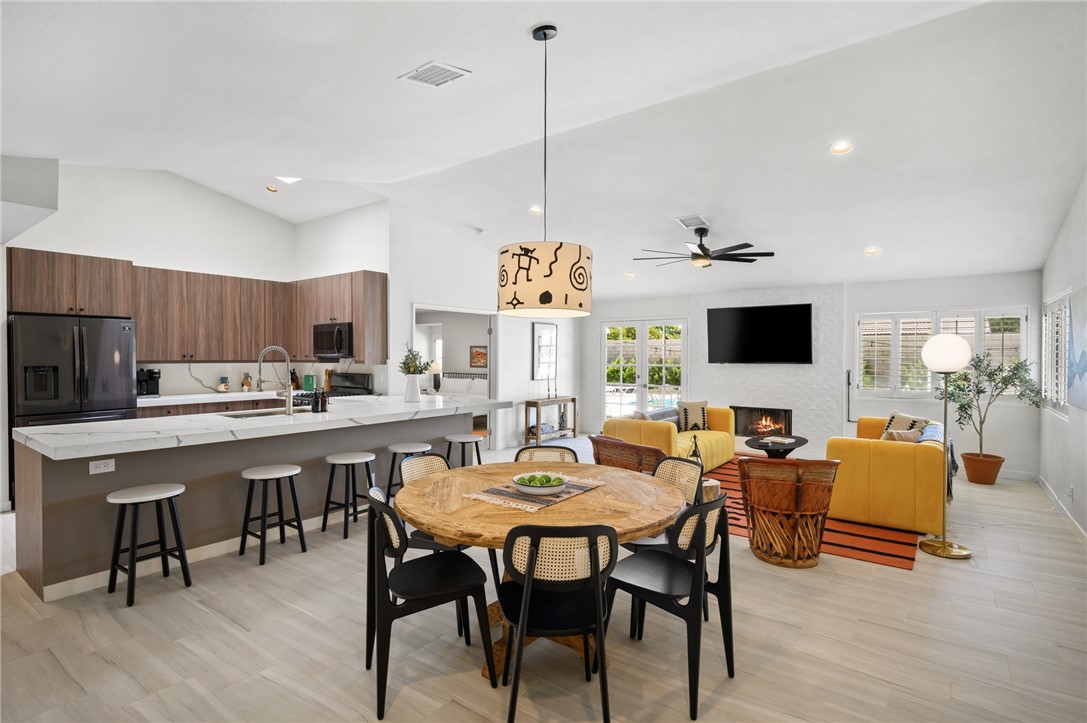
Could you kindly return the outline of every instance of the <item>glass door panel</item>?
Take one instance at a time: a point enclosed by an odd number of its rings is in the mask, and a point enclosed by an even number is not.
[[[647,375],[646,396],[644,408],[649,411],[678,405],[682,383],[683,342],[681,325],[651,324],[646,329],[647,361]]]
[[[607,326],[605,332],[605,417],[622,417],[636,410],[638,402],[637,390],[638,329],[634,326]]]
[[[682,390],[684,344],[682,323],[655,321],[641,321],[622,326],[604,325],[605,378],[604,391],[605,418],[625,416],[636,410],[652,411],[657,409],[677,406]]]

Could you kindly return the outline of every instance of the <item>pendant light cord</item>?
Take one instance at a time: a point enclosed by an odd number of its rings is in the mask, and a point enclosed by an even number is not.
[[[545,38],[543,42],[544,48],[544,102],[543,125],[543,241],[547,242],[547,211],[548,207],[547,188],[547,168],[548,158],[547,149],[548,127],[548,57],[547,50],[548,40]]]

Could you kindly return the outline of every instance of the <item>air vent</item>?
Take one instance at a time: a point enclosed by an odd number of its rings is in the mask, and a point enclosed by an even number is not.
[[[709,227],[709,222],[700,214],[695,214],[678,217],[675,219],[684,229],[692,229],[700,227]]]
[[[415,82],[428,86],[438,87],[471,74],[471,71],[446,64],[430,61],[397,78]]]

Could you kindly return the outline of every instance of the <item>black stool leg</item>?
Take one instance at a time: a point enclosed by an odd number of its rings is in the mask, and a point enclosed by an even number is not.
[[[248,536],[249,522],[251,514],[251,507],[255,481],[250,479],[248,489],[245,506],[243,512],[243,521],[240,545],[239,555],[244,555]]]
[[[481,455],[480,450],[480,441],[473,442],[475,446],[476,460],[476,465],[482,465]]]
[[[467,444],[463,443],[460,443],[461,461],[461,466],[462,468],[466,466],[465,452]]]
[[[365,465],[367,480],[368,489],[374,487],[376,482],[371,466],[370,462],[368,460]]]
[[[179,522],[179,517],[176,505],[176,499],[172,497],[167,500],[169,508],[174,535],[175,543],[184,580],[186,587],[190,587],[192,583],[184,542]]]
[[[294,475],[288,478],[290,492],[301,550],[304,554],[307,550],[303,529],[303,525],[296,493],[295,480]]]
[[[164,577],[169,577],[169,563],[168,559],[163,509],[162,500],[155,500],[158,534],[159,545],[161,556],[161,561]]]
[[[134,602],[138,545],[139,515],[139,504],[133,504],[130,537],[129,561],[128,568],[127,593],[126,606],[132,606]]]
[[[388,485],[386,491],[386,498],[392,498],[392,489],[394,485],[394,480],[396,468],[397,453],[395,451],[392,455],[392,457]]]
[[[445,456],[447,461],[451,463],[451,457],[452,445],[453,445],[452,441],[447,441],[447,451]]]
[[[262,484],[261,512],[260,523],[259,564],[264,566],[266,557],[267,518],[268,480],[261,480]]]
[[[344,465],[344,497],[343,510],[344,514],[343,529],[343,539],[348,539],[349,533],[349,528],[351,504],[353,499],[351,477],[352,465]]]
[[[332,492],[333,488],[336,465],[331,463],[330,467],[329,478],[327,487],[321,531],[326,531],[328,518],[330,509]]]
[[[276,486],[278,524],[281,544],[285,544],[286,540],[285,526],[283,522],[285,518],[283,503],[283,496],[282,492],[281,479],[276,479]]]
[[[127,505],[123,504],[118,505],[118,515],[109,577],[108,592],[112,593],[116,590],[117,569],[119,562],[119,555],[123,538],[123,532]]]
[[[351,500],[353,512],[353,520],[356,524],[358,521],[358,497],[359,497],[357,489],[357,465],[353,463],[350,467],[351,479]]]

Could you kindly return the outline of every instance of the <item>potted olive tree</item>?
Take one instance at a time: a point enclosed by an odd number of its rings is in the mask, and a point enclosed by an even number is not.
[[[1016,398],[1039,408],[1041,404],[1041,390],[1030,373],[1030,364],[1023,360],[1007,365],[994,364],[990,354],[974,355],[967,369],[949,376],[947,383],[948,401],[955,406],[958,426],[964,429],[969,423],[977,433],[979,440],[979,449],[977,453],[961,453],[968,481],[980,484],[994,484],[1005,459],[1001,456],[984,452],[984,426],[991,407],[996,400],[1009,393],[1014,394]],[[943,400],[944,390],[939,388],[936,398]]]

